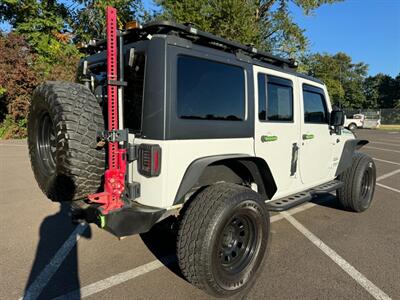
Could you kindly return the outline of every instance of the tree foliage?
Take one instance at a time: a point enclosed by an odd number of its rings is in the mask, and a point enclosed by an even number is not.
[[[107,6],[115,7],[118,11],[118,24],[120,28],[127,22],[134,19],[140,19],[143,14],[144,10],[143,6],[140,0],[132,1],[134,0],[74,0],[78,4],[76,9],[71,9],[69,21],[74,33],[76,42],[81,41],[86,42],[91,39],[100,39],[105,38],[106,32],[106,16],[105,11]]]
[[[400,108],[400,72],[395,79],[390,76],[380,73],[374,76],[370,76],[365,79],[364,86],[364,91],[367,101],[365,106],[372,108],[391,108],[396,107]]]
[[[209,0],[205,1],[189,0],[158,0],[157,2],[161,9],[161,13],[158,18],[170,19],[182,23],[193,23],[203,30],[208,31],[226,38],[246,44],[253,44],[264,49],[280,55],[294,57],[305,51],[308,45],[308,40],[303,31],[294,21],[290,11],[290,3],[292,2],[303,10],[304,14],[309,15],[317,8],[325,4],[329,4],[341,1],[342,0],[297,0],[293,1],[285,0]]]
[[[309,75],[319,78],[327,85],[330,97],[332,102],[343,107],[362,108],[364,105],[366,98],[363,91],[364,85],[364,80],[367,74],[368,69],[368,65],[361,62],[359,63],[353,63],[351,57],[342,52],[333,55],[317,53],[308,57],[306,61],[306,67]]]
[[[30,99],[30,95],[38,83],[38,78],[31,66],[37,57],[31,53],[29,45],[21,36],[12,33],[6,36],[0,35],[0,64],[0,119],[3,120],[7,114],[9,114],[8,121],[9,126],[15,136],[20,136],[25,134],[24,128],[18,129],[19,126],[10,126],[18,123],[23,124],[29,107]]]

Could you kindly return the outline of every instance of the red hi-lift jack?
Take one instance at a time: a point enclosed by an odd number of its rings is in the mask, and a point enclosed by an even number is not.
[[[99,208],[104,216],[111,211],[122,208],[125,204],[122,197],[125,187],[125,177],[127,166],[127,156],[126,145],[120,143],[114,139],[108,140],[108,168],[105,172],[104,179],[104,192],[89,195],[88,198],[91,202],[102,204]],[[119,128],[118,94],[118,87],[122,85],[118,81],[118,71],[117,58],[118,54],[117,41],[117,10],[112,7],[107,7],[106,11],[107,27],[107,80],[108,118],[108,135],[113,136],[118,135],[118,130],[123,130]]]

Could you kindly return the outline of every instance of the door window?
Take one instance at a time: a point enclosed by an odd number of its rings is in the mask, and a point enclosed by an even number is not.
[[[289,80],[273,76],[267,76],[263,74],[258,74],[258,82],[259,104],[259,119],[262,121],[272,121],[276,122],[285,121],[293,121],[293,93],[292,82]]]
[[[323,90],[309,86],[303,84],[303,92],[304,114],[304,123],[311,123],[324,124],[328,123],[328,116],[326,104],[324,95]]]

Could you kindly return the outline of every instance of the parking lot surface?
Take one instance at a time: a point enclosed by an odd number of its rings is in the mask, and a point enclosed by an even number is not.
[[[72,225],[68,218],[68,206],[50,202],[39,190],[32,173],[28,157],[26,141],[0,141],[0,197],[1,207],[0,232],[0,299],[54,299],[202,299],[209,298],[206,294],[192,286],[181,277],[174,255],[174,238],[166,234],[151,233],[119,240],[95,226]],[[339,207],[333,195],[328,195],[282,214],[272,216],[272,229],[268,256],[262,274],[245,299],[400,299],[400,133],[366,130],[358,130],[357,136],[371,141],[363,150],[375,159],[378,180],[372,207],[362,214],[345,211]]]

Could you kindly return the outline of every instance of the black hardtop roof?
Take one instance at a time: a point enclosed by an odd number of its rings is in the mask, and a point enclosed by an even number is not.
[[[319,79],[296,72],[297,62],[293,59],[286,59],[258,49],[250,45],[244,45],[237,42],[228,40],[226,39],[198,29],[192,24],[179,24],[169,21],[155,21],[145,24],[139,28],[123,31],[122,33],[124,37],[125,44],[148,39],[150,35],[173,35],[178,36],[181,38],[187,39],[196,44],[220,50],[226,52],[236,54],[242,54],[251,58],[254,64],[266,67],[271,67],[275,69],[289,73],[323,84]],[[100,40],[88,45],[89,53],[91,49],[95,50],[104,49],[106,44],[106,40]]]

